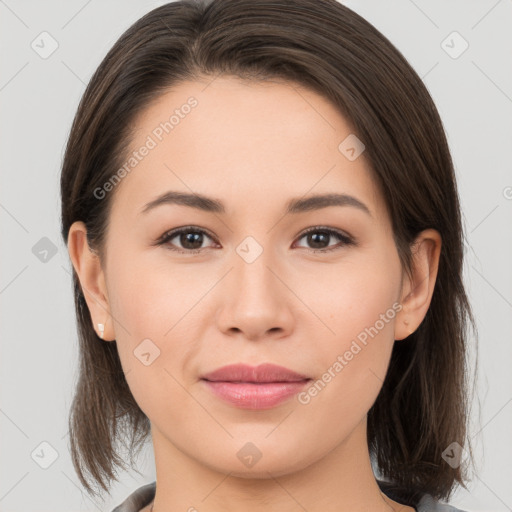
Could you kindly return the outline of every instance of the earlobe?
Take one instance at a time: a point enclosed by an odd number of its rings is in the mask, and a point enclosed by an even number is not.
[[[439,232],[433,229],[426,229],[419,234],[412,246],[413,265],[412,276],[404,278],[401,303],[403,307],[396,319],[395,328],[395,340],[402,340],[414,332],[422,322],[427,313],[433,295],[437,274],[442,242]]]
[[[93,327],[100,338],[104,339],[107,341],[115,337],[109,322],[110,310],[105,280],[100,258],[97,253],[91,250],[87,241],[87,229],[85,225],[82,221],[75,221],[69,229],[68,240],[68,252],[72,263],[79,280],[93,323]],[[103,333],[101,329],[103,325]]]

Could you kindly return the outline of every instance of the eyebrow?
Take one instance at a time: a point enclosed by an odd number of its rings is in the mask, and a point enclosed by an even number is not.
[[[320,209],[333,206],[352,206],[364,212],[372,217],[369,208],[360,200],[350,195],[346,194],[329,193],[309,196],[304,198],[295,198],[288,201],[285,210],[286,214],[293,214]],[[220,200],[202,195],[197,193],[187,193],[175,191],[168,191],[145,205],[140,213],[145,213],[161,205],[168,204],[182,205],[208,212],[223,214],[226,212],[224,205]]]

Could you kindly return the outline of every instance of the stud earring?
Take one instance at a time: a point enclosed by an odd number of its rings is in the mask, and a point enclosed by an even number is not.
[[[100,338],[103,339],[104,333],[104,324],[100,323],[98,323],[97,325],[98,327],[99,332],[100,330]]]

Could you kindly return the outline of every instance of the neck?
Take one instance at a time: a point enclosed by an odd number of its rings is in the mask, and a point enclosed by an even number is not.
[[[208,512],[233,512],[241,510],[245,512],[295,512],[302,509],[311,512],[323,511],[350,512],[373,510],[371,512],[414,512],[413,508],[395,502],[381,492],[373,473],[366,438],[366,417],[343,442],[306,466],[302,462],[309,454],[304,453],[286,466],[271,456],[259,459],[251,469],[243,470],[237,458],[218,461],[218,466],[224,464],[228,467],[213,467],[204,464],[180,450],[156,429],[152,427],[157,479],[157,488],[154,502],[146,511],[161,512],[171,510],[180,510]],[[234,443],[233,454],[240,450],[239,443]]]

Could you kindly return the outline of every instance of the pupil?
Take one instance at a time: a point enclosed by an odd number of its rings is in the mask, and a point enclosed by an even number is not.
[[[330,234],[319,232],[318,233],[314,233],[309,235],[309,242],[313,244],[314,247],[319,247],[318,242],[320,244],[320,248],[322,248],[322,242],[326,242],[326,238],[327,240]],[[323,237],[323,241],[321,240]]]
[[[185,248],[193,249],[200,248],[202,244],[201,235],[202,237],[201,233],[185,233],[187,234],[182,234],[181,239],[180,241]],[[192,247],[186,245],[191,243]],[[196,245],[193,245],[195,241]],[[198,240],[200,242],[197,244]]]

